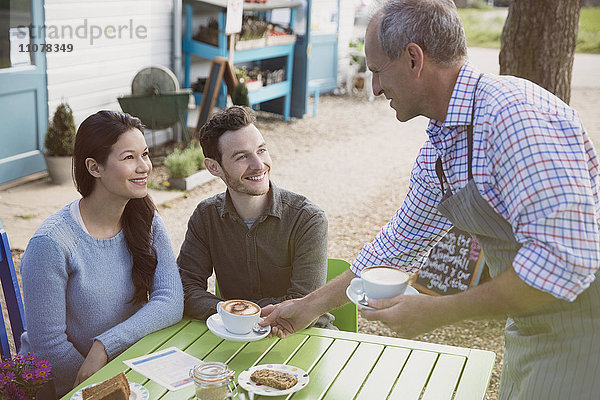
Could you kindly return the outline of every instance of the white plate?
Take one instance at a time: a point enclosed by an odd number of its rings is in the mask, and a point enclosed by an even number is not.
[[[210,316],[206,321],[207,326],[210,331],[217,336],[223,339],[233,341],[243,342],[247,342],[259,340],[267,336],[271,332],[271,327],[267,325],[267,330],[264,334],[259,334],[252,331],[246,335],[234,334],[228,331],[223,324],[221,317],[218,313]]]
[[[367,306],[365,306],[358,304],[358,296],[353,290],[352,291],[350,286],[348,286],[346,290],[346,294],[349,299],[360,308],[364,309],[373,310],[375,310],[371,307]],[[410,295],[419,294],[419,293],[416,289],[411,286],[407,286],[406,290],[404,294],[406,295]]]
[[[309,376],[304,370],[290,365],[276,364],[265,364],[254,366],[240,373],[238,378],[238,382],[241,387],[247,391],[252,392],[257,395],[270,396],[277,396],[290,394],[303,389],[309,382]],[[278,389],[263,385],[255,384],[250,378],[253,372],[261,369],[269,369],[291,374],[296,377],[298,381],[295,386],[285,390]]]
[[[149,393],[147,389],[143,385],[133,382],[129,382],[130,390],[130,395],[129,400],[149,400]],[[82,400],[82,393],[83,389],[94,386],[95,386],[101,383],[96,383],[87,386],[74,393],[70,400]]]

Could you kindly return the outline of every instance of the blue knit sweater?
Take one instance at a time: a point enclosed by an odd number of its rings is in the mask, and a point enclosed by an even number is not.
[[[108,239],[97,239],[84,232],[71,215],[67,206],[48,218],[39,228],[30,241],[22,258],[21,269],[27,330],[21,337],[21,353],[31,352],[42,359],[46,359],[53,364],[52,372],[59,397],[71,390],[77,373],[96,338],[102,342],[110,360],[147,334],[171,325],[181,320],[183,309],[183,295],[181,283],[170,240],[163,221],[156,212],[152,226],[153,242],[158,258],[150,300],[142,306],[129,303],[134,292],[134,286],[131,278],[132,258],[127,248],[123,231]]]

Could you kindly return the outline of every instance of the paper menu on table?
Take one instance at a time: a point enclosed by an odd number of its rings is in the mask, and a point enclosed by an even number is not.
[[[193,379],[190,375],[190,371],[203,361],[184,352],[176,347],[171,347],[160,351],[132,359],[123,361],[129,367],[170,390],[177,390],[187,386],[193,384]]]

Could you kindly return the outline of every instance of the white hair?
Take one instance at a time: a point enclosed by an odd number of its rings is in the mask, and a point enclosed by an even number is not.
[[[467,56],[466,40],[462,21],[452,0],[391,0],[384,2],[379,1],[380,7],[371,17],[379,20],[378,38],[383,52],[391,59],[399,58],[409,43],[414,43],[420,46],[426,55],[438,64],[451,66],[463,63]]]

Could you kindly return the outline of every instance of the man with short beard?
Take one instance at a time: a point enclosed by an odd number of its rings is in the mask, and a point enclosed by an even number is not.
[[[270,180],[272,162],[264,139],[255,125],[256,118],[253,110],[246,107],[234,106],[215,113],[200,131],[200,140],[205,156],[205,166],[210,173],[221,178],[227,187],[226,191],[200,202],[188,223],[188,229],[178,260],[185,296],[185,315],[203,320],[216,312],[216,306],[219,301],[233,298],[250,300],[262,306],[301,297],[325,284],[327,269],[327,220],[324,212],[305,197],[277,187]],[[215,270],[221,298],[207,292],[207,280]],[[331,316],[327,314],[317,319],[317,326],[330,327]]]

